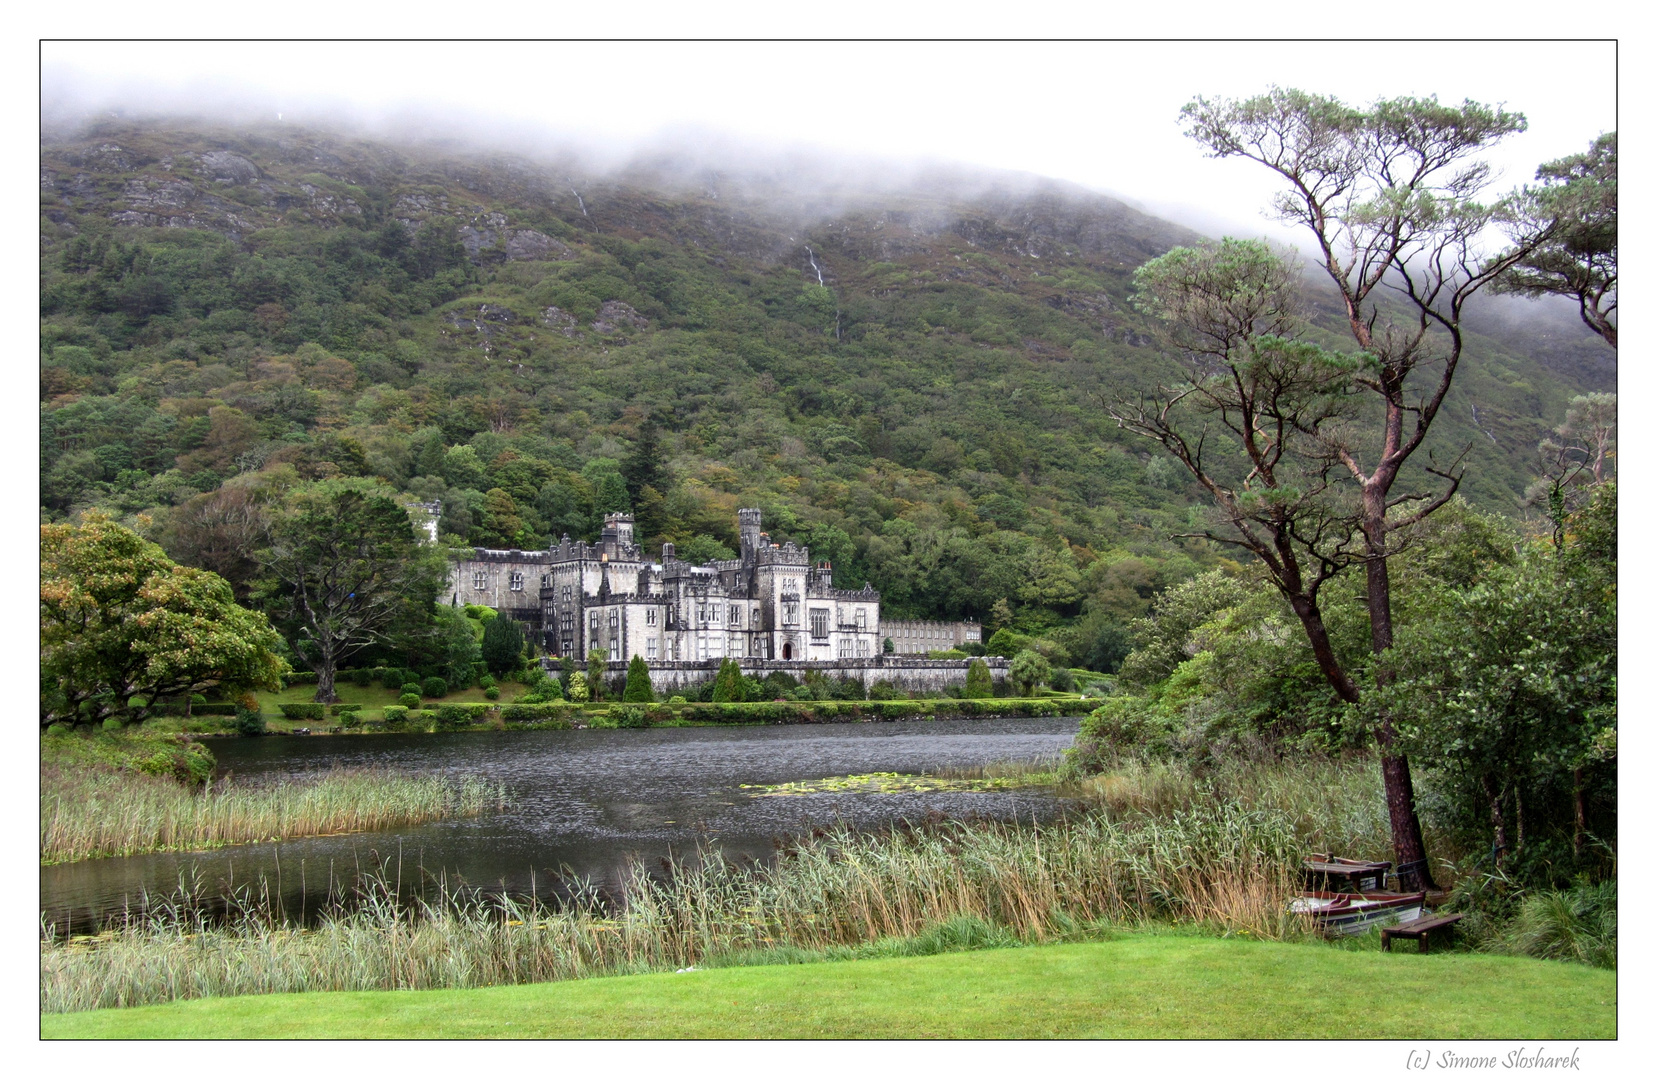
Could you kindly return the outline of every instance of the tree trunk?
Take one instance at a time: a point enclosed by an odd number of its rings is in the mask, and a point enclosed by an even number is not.
[[[1501,807],[1502,793],[1491,774],[1485,774],[1482,778],[1483,787],[1489,805],[1493,838],[1493,862],[1495,867],[1499,869],[1507,849],[1505,824]]]
[[[1522,852],[1524,845],[1524,813],[1522,797],[1522,785],[1516,781],[1514,785],[1515,817],[1515,853]]]
[[[1582,858],[1583,842],[1585,831],[1585,802],[1583,794],[1582,773],[1581,767],[1572,770],[1574,815],[1573,830],[1573,856],[1579,864]]]
[[[336,702],[337,698],[335,691],[336,673],[337,666],[334,657],[330,654],[324,653],[316,665],[318,679],[316,692],[313,698],[314,702],[328,704]]]
[[[1412,779],[1407,757],[1395,749],[1396,735],[1390,713],[1384,706],[1378,709],[1376,737],[1382,756],[1382,770],[1393,841],[1394,855],[1401,890],[1412,891],[1438,888],[1432,876],[1414,800]],[[1384,490],[1366,485],[1364,530],[1369,557],[1366,563],[1367,603],[1373,652],[1376,658],[1375,683],[1382,688],[1390,682],[1391,672],[1386,653],[1392,648],[1393,636],[1390,600],[1390,576],[1387,557]]]

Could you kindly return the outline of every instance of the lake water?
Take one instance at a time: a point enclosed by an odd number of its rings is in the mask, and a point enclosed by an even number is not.
[[[1080,721],[1075,717],[724,728],[517,732],[217,740],[210,744],[223,769],[246,781],[313,775],[336,765],[487,778],[505,785],[512,801],[508,810],[403,829],[223,848],[211,852],[133,856],[41,868],[42,916],[76,931],[177,889],[182,878],[198,880],[209,895],[263,878],[291,914],[314,910],[333,881],[390,861],[405,883],[440,878],[474,887],[548,895],[561,871],[615,888],[631,856],[653,865],[713,844],[732,857],[768,858],[780,839],[839,822],[865,829],[938,815],[954,818],[1048,819],[1063,808],[1044,788],[999,792],[887,793],[848,792],[761,798],[741,787],[874,772],[921,773],[945,767],[1055,757],[1072,742]]]

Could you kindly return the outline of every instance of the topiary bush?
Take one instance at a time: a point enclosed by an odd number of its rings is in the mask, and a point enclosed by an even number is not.
[[[406,725],[410,709],[402,705],[392,705],[384,707],[383,714],[383,719],[387,727],[393,729],[400,729]]]
[[[495,685],[491,685],[484,688],[484,696],[490,701],[498,700],[501,695],[499,687]]]
[[[389,690],[399,690],[404,681],[402,669],[397,668],[380,669],[379,681],[382,688]]]
[[[412,694],[418,697],[421,690],[421,685],[418,680],[404,681],[399,688],[400,694]]]
[[[420,698],[418,693],[411,693],[405,692],[399,698],[398,704],[406,710],[414,709],[418,709],[420,702]]]
[[[278,708],[284,718],[290,721],[314,721],[321,722],[324,718],[324,705],[320,703],[279,703]]]
[[[351,682],[358,687],[366,688],[372,685],[375,677],[373,669],[360,668],[351,672]]]
[[[422,681],[419,692],[424,697],[430,699],[442,698],[448,694],[448,682],[440,676],[432,676]]]

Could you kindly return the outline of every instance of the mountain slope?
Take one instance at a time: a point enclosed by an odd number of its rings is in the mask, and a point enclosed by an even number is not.
[[[184,553],[226,491],[255,491],[317,475],[373,475],[410,494],[445,501],[444,532],[467,544],[538,546],[551,534],[589,535],[604,509],[633,508],[646,535],[709,555],[734,544],[734,508],[761,505],[774,535],[796,537],[834,561],[838,583],[880,587],[891,615],[981,616],[1004,597],[1032,629],[1088,615],[1089,634],[1139,613],[1154,590],[1224,555],[1207,542],[1182,539],[1200,495],[1174,466],[1110,423],[1102,401],[1143,392],[1174,374],[1128,297],[1134,267],[1196,234],[1090,192],[1006,179],[812,194],[780,179],[645,166],[605,178],[523,158],[409,147],[283,127],[250,133],[125,124],[48,142],[42,148],[42,515],[52,518],[104,505]],[[1470,444],[1470,496],[1509,509],[1529,478],[1527,453],[1574,393],[1603,384],[1605,372],[1563,353],[1527,355],[1511,335],[1476,341],[1434,448],[1444,454]]]

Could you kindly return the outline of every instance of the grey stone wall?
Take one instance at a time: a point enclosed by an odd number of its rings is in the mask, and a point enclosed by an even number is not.
[[[783,671],[802,681],[808,669],[832,679],[847,678],[859,679],[867,687],[883,679],[908,692],[938,692],[965,685],[970,660],[933,660],[907,657],[880,656],[867,658],[851,658],[835,661],[790,661],[736,658],[743,675],[762,680],[773,671]],[[717,674],[721,660],[658,662],[649,664],[652,686],[657,691],[676,690],[713,679]],[[995,680],[1005,680],[1009,662],[1002,658],[983,658]],[[607,663],[607,679],[626,675],[628,662]],[[550,673],[556,675],[559,669],[552,661],[543,661]]]

